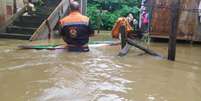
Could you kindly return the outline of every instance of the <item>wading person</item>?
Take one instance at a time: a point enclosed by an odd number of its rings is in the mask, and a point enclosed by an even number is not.
[[[24,0],[24,4],[27,5],[26,8],[27,14],[30,15],[34,15],[34,13],[36,10],[35,6],[32,1],[33,0]]]
[[[94,30],[90,27],[90,23],[89,18],[85,16],[80,13],[80,4],[78,2],[74,1],[73,0],[70,4],[70,11],[69,15],[60,20],[61,30],[60,32],[63,38],[63,39],[66,43],[69,51],[78,52],[88,52],[89,50],[88,45],[89,37],[93,35],[94,34]]]
[[[128,16],[126,16],[118,18],[116,22],[113,27],[112,32],[112,37],[116,39],[119,39],[120,37],[120,29],[122,25],[125,27],[126,35],[126,37],[133,39],[136,38],[141,38],[143,35],[139,32],[141,31],[138,31],[137,25],[138,23],[136,19],[135,19],[131,13],[129,13]]]
[[[143,32],[147,33],[149,29],[148,27],[149,25],[149,20],[148,16],[149,16],[147,11],[145,7],[144,6],[143,11],[141,15],[141,20],[142,24],[141,28]]]

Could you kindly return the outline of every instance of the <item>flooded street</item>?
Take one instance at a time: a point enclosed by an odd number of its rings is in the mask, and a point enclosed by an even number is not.
[[[177,61],[173,62],[147,55],[142,55],[142,51],[132,48],[127,56],[123,57],[119,57],[117,56],[120,46],[91,47],[91,51],[88,53],[70,53],[65,51],[57,50],[19,50],[16,46],[28,43],[27,41],[0,39],[0,101],[201,101],[201,45],[191,45],[179,44],[177,48]],[[150,47],[151,48],[167,57],[167,43],[152,43]]]

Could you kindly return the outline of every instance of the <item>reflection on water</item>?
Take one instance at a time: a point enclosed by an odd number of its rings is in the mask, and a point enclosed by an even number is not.
[[[87,53],[69,53],[65,51],[32,50],[20,50],[16,48],[17,45],[26,44],[26,41],[8,40],[2,40],[1,38],[0,43],[0,100],[3,101],[201,101],[201,59],[200,46],[178,45],[177,52],[177,62],[172,62],[152,57],[148,55],[139,55],[144,53],[134,48],[133,47],[127,57],[119,57],[117,56],[120,46],[115,46],[91,47],[91,52]],[[151,48],[165,55],[167,51],[167,45],[154,43]]]

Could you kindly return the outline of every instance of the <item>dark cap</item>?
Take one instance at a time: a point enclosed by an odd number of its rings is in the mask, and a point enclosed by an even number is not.
[[[70,7],[71,11],[79,11],[80,9],[80,5],[77,1],[74,1],[70,2]]]

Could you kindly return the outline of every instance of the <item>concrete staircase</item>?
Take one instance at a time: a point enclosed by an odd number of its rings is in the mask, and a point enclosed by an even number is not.
[[[26,12],[25,12],[16,19],[6,28],[5,32],[1,33],[0,34],[0,38],[6,38],[21,39],[28,40],[37,29],[42,23],[53,11],[61,1],[62,0],[46,0],[42,6],[38,6],[36,10],[33,15],[25,15]]]

